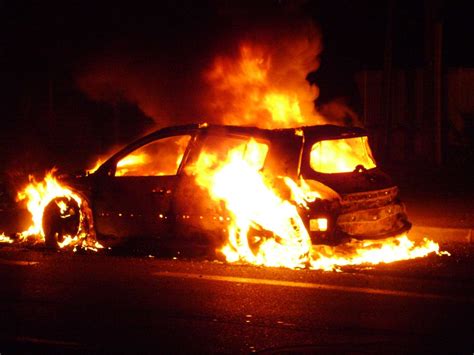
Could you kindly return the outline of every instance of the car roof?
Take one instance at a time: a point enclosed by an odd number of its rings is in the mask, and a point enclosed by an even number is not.
[[[307,126],[302,126],[294,128],[289,128],[267,129],[250,126],[245,126],[227,125],[202,123],[200,124],[192,124],[172,126],[160,129],[148,135],[147,137],[155,136],[159,136],[167,134],[177,134],[192,131],[206,131],[216,133],[221,133],[253,136],[252,135],[267,137],[292,134],[302,135],[318,139],[327,139],[351,136],[356,136],[367,135],[367,131],[358,127],[351,127],[331,125],[330,124]]]

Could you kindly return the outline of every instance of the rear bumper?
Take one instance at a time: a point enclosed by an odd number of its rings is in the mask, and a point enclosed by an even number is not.
[[[405,210],[404,205],[400,203],[393,203],[382,207],[356,211],[339,215],[336,223],[337,227],[336,233],[338,233],[342,236],[347,236],[358,239],[378,239],[396,236],[408,231],[411,227],[411,224],[408,220]]]
[[[407,231],[411,228],[411,224],[408,220],[406,213],[405,207],[398,199],[398,187],[392,187],[386,189],[361,193],[349,194],[342,196],[341,205],[341,210],[336,223],[336,233],[341,235],[359,239],[376,239],[385,238],[398,235]]]
[[[397,187],[392,187],[387,189],[342,195],[337,208],[331,205],[331,208],[322,209],[315,206],[311,214],[306,222],[307,227],[311,227],[311,220],[320,217],[326,217],[328,220],[328,230],[324,232],[316,231],[309,229],[312,241],[316,244],[337,244],[348,238],[361,239],[381,239],[400,235],[410,230],[411,224],[408,220],[404,205],[398,200],[398,191]]]

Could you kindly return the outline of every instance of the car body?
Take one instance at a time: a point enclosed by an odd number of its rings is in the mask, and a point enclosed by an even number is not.
[[[396,236],[410,229],[404,207],[398,198],[398,191],[392,180],[375,165],[368,144],[367,132],[363,129],[326,125],[272,130],[249,127],[200,124],[192,124],[161,129],[126,146],[111,157],[94,172],[80,177],[70,178],[64,181],[86,200],[91,212],[93,227],[100,241],[112,246],[132,237],[149,237],[160,243],[170,245],[207,246],[222,243],[226,237],[225,233],[228,214],[223,204],[212,200],[206,190],[198,187],[193,176],[187,168],[197,161],[202,151],[215,151],[222,157],[236,145],[255,140],[268,147],[261,169],[262,173],[274,180],[277,187],[279,177],[285,176],[297,181],[302,179],[314,189],[324,191],[325,198],[319,198],[308,204],[308,208],[300,208],[299,212],[313,243],[336,244],[348,238],[371,239]],[[325,168],[323,164],[314,161],[316,155],[323,159],[329,154],[325,164],[337,161],[340,154],[351,156],[353,166]],[[334,153],[331,145],[343,143],[346,147],[350,143],[344,153]],[[139,164],[134,164],[144,153],[153,158]]]

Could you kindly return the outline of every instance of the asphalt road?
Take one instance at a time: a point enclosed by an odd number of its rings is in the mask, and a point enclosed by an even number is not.
[[[60,253],[38,249],[24,249],[13,246],[0,246],[0,354],[5,355],[12,353],[190,353],[306,352],[311,353],[472,353],[474,349],[474,294],[473,245],[444,245],[453,256],[433,256],[423,259],[378,266],[374,268],[347,268],[338,273],[303,270],[274,269],[240,265],[230,265],[215,261],[171,259],[132,255],[112,255],[105,253]]]

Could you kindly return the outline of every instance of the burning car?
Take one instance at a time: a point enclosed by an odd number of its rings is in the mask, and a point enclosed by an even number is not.
[[[277,243],[289,245],[288,233],[297,243],[324,244],[337,244],[349,239],[376,239],[397,236],[411,229],[403,204],[399,201],[397,188],[389,177],[377,167],[369,146],[367,133],[364,129],[325,125],[271,130],[252,127],[195,124],[161,129],[130,144],[115,154],[93,172],[61,181],[73,191],[73,198],[58,197],[51,200],[44,209],[42,220],[43,233],[48,246],[58,247],[68,236],[84,233],[97,235],[99,241],[113,246],[132,237],[151,237],[159,244],[210,247],[223,246],[230,238],[237,248],[243,243],[250,252],[254,252],[270,239]],[[267,198],[281,207],[278,211],[290,211],[283,216],[262,204]],[[269,192],[260,197],[256,187],[259,183],[249,179],[254,173]]]

